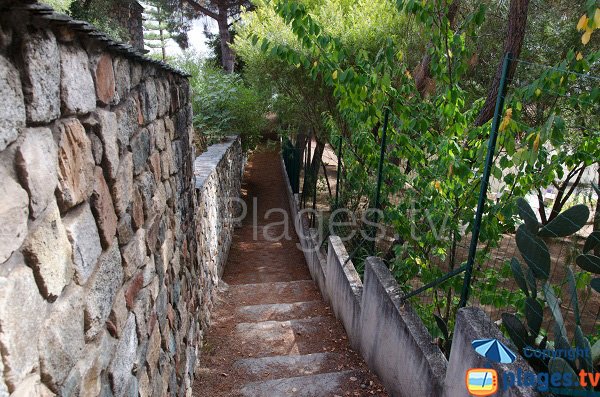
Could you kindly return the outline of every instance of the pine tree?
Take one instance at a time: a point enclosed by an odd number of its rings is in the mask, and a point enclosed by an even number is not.
[[[144,27],[144,39],[145,45],[151,49],[161,49],[162,61],[166,61],[166,51],[167,41],[172,38],[167,21],[169,15],[161,5],[159,1],[149,1],[144,3],[145,10],[144,15],[145,20],[143,25]]]

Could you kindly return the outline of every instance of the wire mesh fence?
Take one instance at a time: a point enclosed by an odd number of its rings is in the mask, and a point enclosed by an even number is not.
[[[385,121],[373,130],[350,135],[334,130],[326,142],[315,136],[297,137],[284,145],[284,156],[298,163],[287,165],[292,183],[301,198],[301,207],[315,210],[310,215],[311,226],[320,230],[323,243],[331,233],[341,237],[358,272],[362,273],[364,259],[372,254],[381,257],[398,280],[405,298],[413,305],[432,334],[440,339],[440,345],[448,343],[456,311],[466,304],[479,306],[515,340],[538,346],[577,345],[576,336],[578,327],[592,345],[600,338],[600,298],[597,281],[592,281],[600,269],[597,259],[600,235],[598,217],[598,191],[592,186],[599,183],[599,159],[590,148],[579,149],[600,138],[598,77],[516,59],[508,60],[517,63],[517,73],[507,84],[510,88],[498,104],[492,128],[499,135],[491,140],[489,128],[461,134],[454,140],[443,140],[425,129],[419,137],[419,148],[401,131],[408,121],[392,104],[382,111]],[[527,233],[527,245],[517,230],[527,223],[517,202],[520,196],[530,209],[538,229]],[[547,228],[553,222],[571,224],[572,233],[538,236],[539,229]],[[581,206],[588,208],[588,216],[575,222],[560,214]],[[524,247],[541,246],[543,259],[528,258]],[[540,261],[549,261],[547,275],[530,275]],[[574,149],[562,150],[555,143],[565,141]],[[524,289],[515,260],[528,281]],[[592,244],[595,235],[599,242],[586,252],[583,246]],[[519,76],[538,76],[534,81],[527,81]],[[582,256],[591,262],[583,267]],[[523,325],[526,335],[519,328],[515,321]],[[523,191],[522,185],[536,188]]]

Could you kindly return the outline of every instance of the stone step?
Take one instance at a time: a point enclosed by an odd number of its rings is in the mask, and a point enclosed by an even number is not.
[[[344,371],[342,372],[327,373],[296,377],[278,379],[248,383],[240,391],[242,396],[253,397],[331,397],[337,395],[343,395],[345,390],[357,388],[360,391],[360,385],[351,379],[356,371]]]
[[[316,300],[320,300],[321,296],[312,280],[301,280],[297,281],[259,283],[253,284],[229,284],[229,291],[231,298],[241,306],[248,305],[287,303],[302,302]]]
[[[250,378],[258,380],[277,379],[287,377],[303,376],[321,373],[339,371],[343,366],[344,358],[341,354],[333,353],[312,353],[314,354],[297,355],[275,356],[255,358],[247,358],[236,361],[235,366],[245,372]]]
[[[270,321],[243,323],[237,324],[235,328],[236,337],[239,342],[239,355],[243,357],[261,357],[277,355],[304,354],[329,351],[329,347],[334,345],[333,340],[329,338],[330,334],[329,330],[333,330],[338,324],[333,317],[319,317],[282,321]]]
[[[236,309],[237,314],[236,318],[243,322],[252,321],[256,322],[272,320],[281,321],[319,316],[326,316],[331,314],[330,308],[321,301],[310,301],[308,302],[282,303],[274,304],[268,304],[241,306]]]

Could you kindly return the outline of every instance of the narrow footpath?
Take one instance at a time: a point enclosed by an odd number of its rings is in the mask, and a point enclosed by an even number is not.
[[[310,275],[302,253],[297,247],[298,241],[290,218],[288,222],[289,239],[264,238],[280,235],[284,230],[282,212],[272,213],[266,221],[265,215],[269,209],[279,208],[290,214],[278,152],[263,146],[251,156],[244,175],[242,194],[248,205],[248,214],[241,227],[236,230],[224,275],[225,287],[219,292],[218,303],[213,311],[212,322],[200,358],[201,368],[193,389],[195,397],[219,397],[242,396],[253,397],[388,396],[379,381],[366,367],[359,355],[350,348],[344,329],[324,302]],[[257,228],[253,226],[252,197],[257,197]],[[266,226],[279,221],[279,226]]]

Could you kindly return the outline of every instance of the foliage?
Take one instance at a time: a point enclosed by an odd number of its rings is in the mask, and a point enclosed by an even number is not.
[[[551,265],[549,250],[543,238],[569,236],[580,230],[588,220],[590,212],[586,205],[576,205],[561,213],[551,222],[543,226],[539,224],[533,211],[525,199],[519,198],[518,202],[519,214],[524,223],[519,227],[516,237],[518,249],[526,264],[524,269],[517,258],[512,258],[511,267],[515,281],[527,298],[524,305],[526,325],[514,314],[504,313],[501,318],[509,336],[521,353],[530,348],[546,349],[551,345],[556,349],[571,349],[564,318],[561,310],[560,297],[556,292],[556,288],[550,283]],[[575,316],[575,347],[589,353],[586,357],[558,359],[552,359],[550,355],[529,357],[529,361],[535,368],[542,369],[547,368],[551,372],[573,372],[573,376],[582,369],[592,373],[594,369],[591,344],[582,331],[581,318],[578,301],[576,276],[570,267],[566,267],[566,278],[570,300],[570,304]],[[600,259],[589,252],[595,247],[596,241],[594,234],[587,238],[583,253],[578,255],[575,262],[585,271],[600,275]],[[548,342],[548,335],[542,335],[542,325],[544,321],[544,309],[538,296],[541,296],[547,305],[554,321],[554,344]],[[599,292],[592,283],[591,287]]]
[[[254,12],[243,15],[235,47],[248,66],[246,75],[260,81],[263,72],[268,82],[281,80],[290,102],[298,101],[300,110],[315,103],[305,88],[315,85],[326,102],[305,119],[323,120],[314,124],[319,137],[336,147],[340,135],[344,141],[344,169],[341,205],[354,210],[372,200],[381,140],[381,126],[385,109],[391,112],[384,166],[384,221],[394,229],[398,241],[390,267],[402,287],[410,289],[415,279],[425,284],[458,267],[458,249],[471,230],[483,161],[486,155],[489,124],[476,128],[474,121],[481,107],[486,80],[477,80],[478,69],[473,60],[489,22],[488,16],[496,1],[476,2],[472,0],[453,24],[447,17],[449,2],[439,0],[426,2],[399,0],[395,9],[389,3],[334,0],[282,0],[276,3],[259,1]],[[599,158],[598,97],[597,84],[586,77],[598,64],[600,53],[595,45],[567,41],[573,45],[554,66],[529,71],[510,94],[492,174],[503,185],[495,199],[488,198],[480,238],[483,248],[476,253],[478,264],[485,260],[487,252],[499,242],[503,233],[513,230],[516,224],[515,209],[512,198],[564,179],[567,173],[590,165]],[[433,312],[447,324],[453,321],[458,283],[448,282],[430,292]],[[430,87],[424,94],[417,89],[412,75],[419,58],[415,53],[429,55]],[[494,273],[479,267],[475,276],[479,287],[494,282]],[[595,15],[595,3],[587,1],[586,15]],[[510,300],[497,299],[496,306],[506,305]],[[568,28],[574,31],[576,20],[570,19]],[[534,27],[543,24],[534,13]],[[531,52],[542,43],[528,43]],[[508,297],[509,293],[500,289],[499,297]],[[562,27],[545,35],[561,34]],[[310,81],[300,80],[298,76],[310,77]],[[576,15],[583,9],[577,9],[569,15]]]
[[[41,2],[46,4],[54,8],[56,11],[64,13],[68,11],[71,4],[73,0],[42,0]]]
[[[204,30],[205,42],[209,51],[208,51],[210,55],[207,57],[207,61],[211,62],[215,65],[219,66],[223,64],[222,48],[220,42],[221,38],[220,38],[219,34],[211,32],[206,26]],[[243,74],[244,64],[243,60],[239,57],[235,57],[234,71],[239,74]],[[229,33],[232,41],[235,40],[236,34],[235,30],[231,29],[230,28]]]
[[[87,21],[92,24],[115,40],[125,42],[129,42],[129,33],[114,17],[110,11],[114,10],[118,0],[92,0],[88,1],[76,0],[72,2],[69,12],[74,18]]]
[[[207,137],[213,143],[228,135],[241,134],[243,144],[246,149],[254,147],[260,135],[267,126],[266,115],[267,111],[265,98],[261,97],[253,88],[245,84],[243,80],[237,74],[226,74],[212,65],[206,64],[195,54],[188,53],[174,62],[176,66],[191,75],[190,82],[193,95],[192,102],[194,117],[194,127]]]

